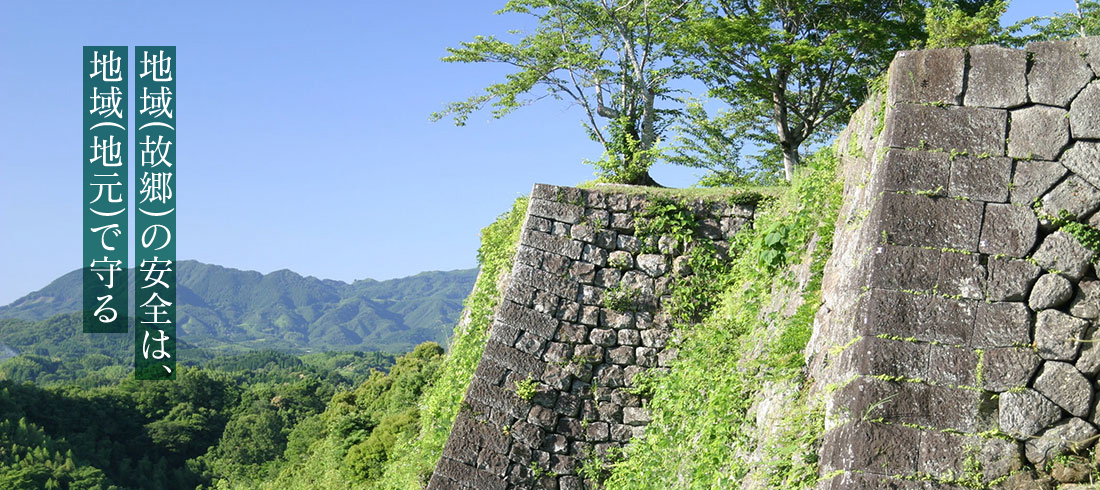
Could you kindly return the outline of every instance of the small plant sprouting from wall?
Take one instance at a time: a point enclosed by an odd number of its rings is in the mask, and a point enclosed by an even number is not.
[[[515,383],[515,392],[518,397],[526,401],[530,401],[537,392],[538,382],[530,376],[528,378]]]

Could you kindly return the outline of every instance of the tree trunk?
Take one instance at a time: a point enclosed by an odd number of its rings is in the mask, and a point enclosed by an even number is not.
[[[795,148],[784,146],[782,149],[785,180],[789,183],[793,177],[794,168],[800,164],[800,157],[797,148]]]

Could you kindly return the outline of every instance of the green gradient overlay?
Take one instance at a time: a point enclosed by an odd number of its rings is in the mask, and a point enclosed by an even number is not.
[[[83,46],[83,71],[83,224],[82,238],[83,258],[83,333],[126,333],[128,306],[127,276],[128,244],[127,180],[128,170],[127,110],[128,46]]]
[[[176,379],[176,361],[176,209],[176,46],[136,46],[135,51],[135,81],[134,108],[136,120],[135,225],[135,259],[136,269],[135,292],[135,379]]]

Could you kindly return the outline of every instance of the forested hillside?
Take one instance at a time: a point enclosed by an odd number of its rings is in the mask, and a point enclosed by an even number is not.
[[[266,275],[187,260],[178,263],[180,341],[192,346],[213,349],[352,349],[403,352],[424,341],[445,342],[460,312],[462,299],[469,293],[477,273],[476,269],[425,272],[409,277],[383,281],[361,280],[350,283],[302,276],[289,270],[276,271]],[[0,319],[44,321],[56,316],[81,310],[81,271],[75,270],[55,280],[41,290],[31,293],[0,309]],[[20,352],[33,345],[4,335],[17,335],[20,329],[38,330],[44,326],[8,322],[0,330],[0,342]],[[135,274],[132,268],[128,276],[132,311]]]

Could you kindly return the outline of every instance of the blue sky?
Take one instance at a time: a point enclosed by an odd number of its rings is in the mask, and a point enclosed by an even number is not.
[[[466,98],[508,72],[501,66],[443,64],[444,49],[479,34],[497,34],[531,25],[526,16],[492,14],[504,1],[467,0],[427,2],[0,2],[0,87],[7,116],[0,120],[0,255],[6,259],[0,282],[0,305],[8,303],[81,266],[81,190],[80,48],[85,45],[177,45],[177,257],[265,273],[286,268],[306,275],[346,281],[400,277],[423,271],[474,267],[480,230],[537,182],[571,185],[593,178],[593,168],[581,162],[599,157],[602,149],[584,136],[579,108],[547,100],[497,121],[484,112],[471,117],[466,128],[427,119],[445,103]],[[1073,10],[1073,0],[1043,2],[1015,0],[1004,20],[1005,25],[1028,16]],[[696,171],[660,165],[651,172],[663,185],[688,186],[696,180]]]

